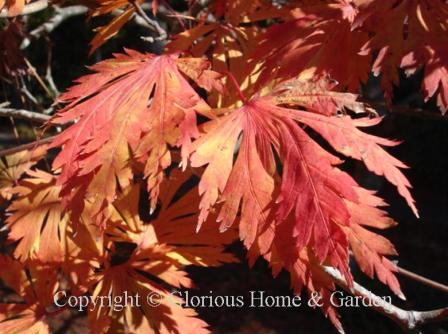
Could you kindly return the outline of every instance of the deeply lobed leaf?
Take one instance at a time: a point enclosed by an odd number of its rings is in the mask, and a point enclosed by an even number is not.
[[[196,77],[200,84],[207,81],[203,77],[215,74],[211,71],[203,73],[207,67],[206,62],[186,59],[180,61],[177,55],[166,55],[158,56],[127,50],[125,54],[115,55],[114,59],[103,61],[92,68],[96,73],[80,78],[77,84],[61,97],[61,101],[68,105],[52,119],[51,124],[65,124],[73,121],[77,121],[54,139],[51,147],[64,147],[53,162],[54,170],[62,169],[57,183],[62,186],[62,194],[68,198],[76,192],[76,196],[86,197],[94,203],[93,214],[97,214],[115,199],[117,187],[123,189],[129,186],[134,172],[139,172],[135,165],[135,160],[141,161],[144,165],[143,172],[148,181],[148,189],[151,194],[151,207],[155,207],[164,170],[172,163],[169,147],[182,147],[182,161],[186,160],[186,152],[191,144],[192,139],[198,136],[196,121],[196,114],[209,115],[209,107],[199,96],[181,73],[177,63],[181,62],[183,68],[193,67],[192,71],[202,73]]]

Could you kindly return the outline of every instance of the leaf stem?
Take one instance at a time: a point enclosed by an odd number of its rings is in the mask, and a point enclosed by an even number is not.
[[[239,97],[243,102],[244,104],[248,104],[249,100],[245,97],[240,88],[240,86],[237,81],[233,74],[229,71],[225,71],[224,74],[226,74],[235,88],[237,92]]]

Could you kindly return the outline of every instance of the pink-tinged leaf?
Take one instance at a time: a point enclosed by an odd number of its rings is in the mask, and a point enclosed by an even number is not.
[[[199,135],[196,125],[196,113],[210,116],[208,106],[193,89],[178,68],[179,63],[184,72],[195,73],[194,79],[200,79],[204,70],[208,68],[204,60],[180,60],[177,55],[156,56],[151,54],[143,54],[127,49],[125,54],[118,54],[112,59],[101,62],[91,67],[96,73],[80,78],[75,86],[61,96],[60,100],[67,105],[52,119],[51,124],[63,124],[73,121],[77,121],[56,137],[52,146],[63,148],[52,164],[55,170],[62,169],[58,182],[62,187],[63,197],[70,197],[75,192],[95,203],[91,213],[95,215],[105,209],[116,197],[116,187],[124,188],[128,186],[136,167],[133,161],[135,158],[143,164],[143,172],[148,181],[148,189],[151,194],[151,207],[155,207],[164,170],[172,163],[169,147],[182,147],[182,160],[186,163],[187,155],[192,139]],[[73,180],[77,180],[77,187],[73,190]]]

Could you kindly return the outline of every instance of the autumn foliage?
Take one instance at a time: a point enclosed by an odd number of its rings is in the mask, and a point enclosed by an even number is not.
[[[4,216],[12,251],[0,259],[0,277],[22,300],[17,303],[1,304],[0,333],[50,333],[49,319],[59,313],[52,298],[57,291],[69,291],[71,295],[120,295],[125,292],[170,294],[171,288],[193,287],[184,266],[216,266],[236,260],[224,247],[238,239],[244,244],[251,265],[260,257],[269,262],[274,276],[283,270],[289,271],[294,292],[318,292],[325,298],[322,310],[340,331],[343,327],[328,298],[336,285],[324,269],[327,265],[340,271],[350,285],[353,279],[348,260],[353,255],[360,269],[371,278],[375,277],[403,299],[394,264],[388,257],[398,255],[392,243],[375,232],[396,225],[384,210],[387,204],[370,189],[365,189],[341,165],[347,158],[361,161],[368,170],[391,183],[416,216],[418,212],[403,170],[408,167],[387,151],[400,142],[366,133],[366,129],[380,123],[382,118],[356,95],[371,73],[380,77],[385,100],[390,103],[402,69],[407,75],[423,71],[421,87],[425,100],[434,99],[442,112],[448,109],[448,5],[443,0],[381,0],[287,1],[281,4],[269,1],[216,0],[203,7],[198,1],[188,1],[188,16],[170,12],[175,21],[162,54],[154,54],[128,49],[90,67],[91,73],[80,78],[56,100],[60,107],[45,127],[45,134],[61,128],[50,144],[5,157],[0,164],[0,195],[7,207]],[[197,317],[195,310],[181,307],[182,300],[155,308],[145,307],[116,311],[87,308],[91,333],[207,333],[207,324]],[[143,1],[88,1],[91,17],[122,11],[99,29],[91,44],[91,52],[105,44],[133,17]],[[20,51],[6,31],[0,33],[0,45],[17,56],[1,53],[0,73],[16,74],[21,65]],[[23,2],[0,1],[12,17],[23,9]],[[48,150],[51,169],[39,163]],[[157,17],[160,4],[154,0],[150,9]],[[15,35],[15,22],[6,27]]]

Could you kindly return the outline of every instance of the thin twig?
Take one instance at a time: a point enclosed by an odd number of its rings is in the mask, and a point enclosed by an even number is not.
[[[398,272],[399,274],[412,280],[416,281],[425,285],[432,288],[436,289],[445,293],[448,293],[448,286],[443,284],[427,278],[417,274],[410,271],[397,266]]]
[[[51,117],[47,115],[39,113],[21,109],[16,109],[8,107],[9,103],[5,102],[7,103],[0,103],[0,117],[12,117],[18,119],[23,119],[39,123],[46,123]]]
[[[40,76],[37,71],[35,67],[27,60],[29,59],[24,58],[29,70],[29,73],[36,79],[39,84],[43,89],[49,98],[51,98],[53,97],[52,93]],[[22,78],[22,85],[25,91],[28,91],[26,87],[25,81]],[[35,98],[34,99],[37,101]]]
[[[56,7],[56,9],[53,16],[47,21],[33,30],[29,34],[30,38],[25,38],[21,45],[21,49],[26,49],[31,43],[31,39],[38,39],[44,35],[53,32],[57,28],[66,20],[72,17],[82,15],[87,13],[89,9],[85,6],[79,5],[72,5],[74,6],[62,7],[63,8]],[[156,21],[150,19],[150,21],[145,20],[141,15],[135,15],[132,21],[136,24],[143,27],[153,29],[151,30],[157,29],[150,23],[154,22],[158,25]],[[111,13],[111,15],[116,16],[120,15],[124,12],[120,8]],[[158,39],[165,39],[167,35],[165,31],[159,26],[160,29],[162,29],[162,37],[158,37]],[[139,6],[143,12],[147,4],[142,5],[144,6]]]
[[[40,139],[29,143],[6,149],[2,150],[0,150],[0,157],[2,157],[10,155],[19,152],[36,148],[36,147],[49,143],[53,141],[55,137],[51,136],[44,139]]]
[[[15,82],[14,82],[3,77],[0,77],[0,81],[1,80],[6,83],[13,87],[19,92],[21,96],[25,98],[38,107],[40,106],[40,105],[36,99],[28,90],[25,84],[24,83],[23,78],[21,78],[21,83],[19,82],[17,78],[15,78]]]
[[[386,113],[392,114],[396,114],[411,117],[431,120],[444,121],[448,121],[448,114],[444,115],[439,111],[433,111],[426,110],[419,108],[415,108],[404,105],[388,105],[384,103],[365,101],[377,111],[382,111]]]
[[[52,44],[50,39],[49,36],[45,36],[45,39],[47,43],[47,66],[46,71],[45,78],[53,94],[53,98],[57,97],[60,93],[57,87],[53,78],[52,71]]]
[[[14,137],[15,137],[17,143],[20,143],[20,136],[16,125],[13,117],[11,116],[10,115],[9,119],[13,128]],[[1,113],[1,109],[0,111]]]
[[[51,33],[54,30],[66,20],[70,18],[78,15],[82,15],[88,12],[88,8],[84,6],[80,5],[75,5],[61,8],[59,7],[55,7],[54,15],[50,19],[33,30],[29,34],[30,37],[37,39],[43,35]],[[25,38],[21,45],[21,49],[27,48],[30,44],[30,38]]]
[[[159,36],[158,36],[157,40],[165,40],[167,37],[167,32],[162,28],[157,20],[154,20],[149,17],[145,12],[141,6],[135,1],[131,1],[131,3],[134,7],[137,13]]]
[[[338,270],[331,267],[324,266],[323,269],[340,287],[349,293],[366,299],[370,301],[369,305],[373,305],[372,308],[384,315],[390,318],[399,324],[399,325],[408,330],[413,330],[424,324],[432,322],[439,322],[448,320],[448,307],[440,309],[425,311],[404,310],[388,302],[384,299],[372,293],[358,283],[354,282],[352,287],[350,287],[343,276]]]
[[[448,293],[448,286],[444,284],[435,281],[403,268],[397,265],[394,266],[397,268],[399,274],[402,275],[402,276],[420,283],[431,288],[441,291],[445,293]],[[350,252],[350,256],[354,256],[351,250]]]

